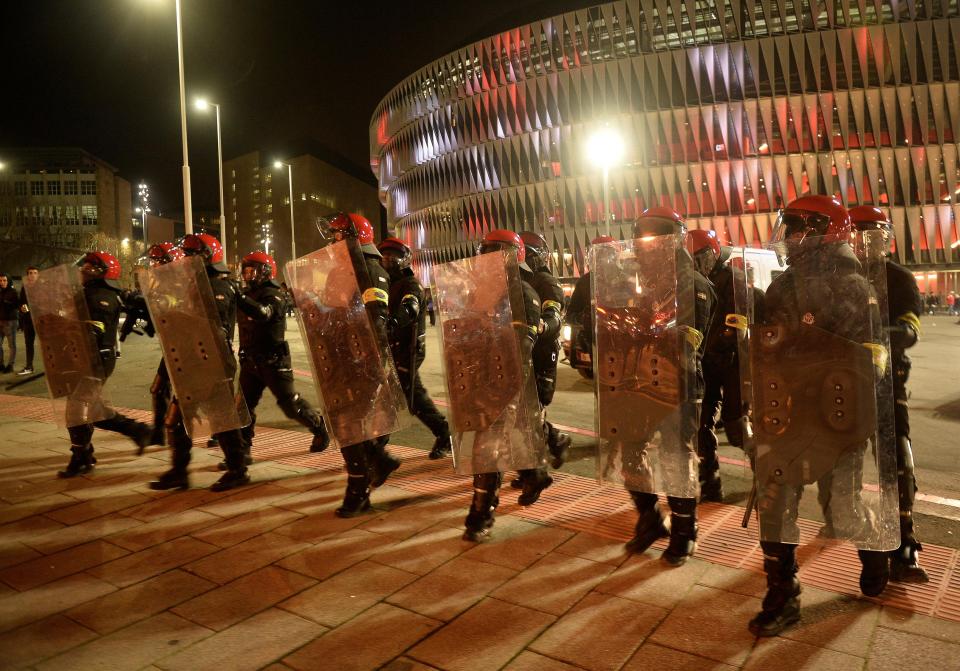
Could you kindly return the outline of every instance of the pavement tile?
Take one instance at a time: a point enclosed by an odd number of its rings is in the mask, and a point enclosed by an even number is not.
[[[239,543],[286,524],[302,517],[300,513],[271,507],[261,509],[242,514],[198,531],[191,534],[194,538],[225,548]]]
[[[281,603],[280,607],[318,622],[326,626],[336,627],[415,580],[418,576],[391,567],[364,561]]]
[[[607,538],[581,531],[555,549],[555,552],[603,563],[619,566],[629,558],[630,554],[626,551],[622,540]]]
[[[675,567],[661,560],[659,553],[648,552],[632,557],[606,579],[596,587],[598,591],[666,608],[670,608],[680,601],[705,573],[710,565],[696,558],[688,560],[683,566]]]
[[[784,671],[785,660],[789,660],[789,669],[829,669],[833,671],[862,671],[865,662],[863,658],[779,637],[758,640],[756,646],[743,667],[744,671]]]
[[[467,552],[464,557],[478,561],[483,561],[518,570],[525,569],[571,537],[574,532],[556,527],[546,526],[521,520],[515,517],[503,516],[493,528],[491,540],[478,545]]]
[[[804,587],[801,597],[801,620],[799,624],[783,632],[781,637],[865,658],[879,618],[880,608],[870,602],[809,587]]]
[[[199,507],[201,511],[211,513],[223,518],[227,518],[258,510],[279,502],[294,495],[289,488],[281,487],[272,483],[264,483],[241,488],[234,494],[228,497],[209,502]]]
[[[293,495],[276,503],[275,507],[290,510],[309,516],[322,514],[331,515],[336,508],[340,506],[344,493],[343,476],[338,473],[334,482],[300,490],[296,490],[290,487],[285,483],[277,485],[290,489]]]
[[[102,540],[96,540],[51,555],[41,556],[1,571],[0,578],[9,585],[21,591],[27,590],[118,558],[128,554],[127,550]]]
[[[321,635],[327,629],[315,623],[282,610],[271,608],[195,644],[172,656],[156,662],[156,666],[169,671],[221,671],[225,669],[232,671],[255,671]],[[345,668],[330,664],[322,657],[325,668]]]
[[[439,566],[472,548],[474,544],[462,540],[462,529],[439,524],[385,548],[372,556],[374,561],[420,575],[425,575]]]
[[[622,671],[648,671],[652,669],[660,669],[672,671],[734,671],[735,667],[712,660],[654,644],[646,641],[637,652],[623,668]]]
[[[229,492],[225,494],[212,492],[207,489],[196,488],[185,491],[178,491],[162,492],[160,497],[125,511],[125,514],[145,522],[151,522],[168,517],[179,517],[185,512],[193,510],[206,503],[229,495]]]
[[[179,537],[128,555],[120,559],[89,569],[88,573],[120,587],[129,586],[216,552],[218,548],[190,537]]]
[[[753,646],[755,639],[747,627],[749,621],[760,609],[760,600],[695,584],[648,639],[653,642],[736,666],[742,665]]]
[[[485,671],[502,667],[521,651],[545,629],[555,621],[554,616],[491,598],[486,598],[409,651],[408,656],[450,671]]]
[[[430,497],[408,494],[409,498],[393,505],[388,511],[362,524],[360,528],[399,539],[405,539],[435,525],[444,520],[455,519],[460,520],[464,515],[464,509],[455,502]]]
[[[461,557],[451,561],[388,597],[387,601],[438,620],[449,621],[470,607],[499,586],[518,574],[512,569]]]
[[[133,623],[150,617],[216,587],[213,583],[179,570],[174,570],[104,596],[72,609],[66,613],[72,619],[101,634],[109,633]]]
[[[119,513],[115,513],[94,518],[85,522],[64,527],[53,529],[45,533],[39,533],[25,541],[28,545],[45,554],[51,554],[93,540],[102,538],[141,525],[140,521]]]
[[[113,585],[89,575],[81,573],[22,592],[10,594],[0,600],[0,632],[10,630],[38,620],[96,598],[115,590]]]
[[[211,631],[169,613],[163,613],[90,642],[36,666],[41,671],[99,671],[108,667],[111,671],[122,671],[139,669],[161,658],[172,654],[209,635]]]
[[[58,529],[66,529],[65,525],[54,521],[42,515],[35,515],[4,525],[0,527],[0,546],[9,542],[20,542],[25,543],[37,537],[41,537]]]
[[[26,667],[90,640],[98,634],[61,615],[56,615],[0,636],[0,669],[5,670]]]
[[[504,668],[504,671],[580,671],[580,667],[575,667],[560,661],[525,650]]]
[[[191,533],[219,522],[222,518],[197,510],[188,510],[174,516],[155,519],[140,526],[110,536],[109,541],[133,551],[141,550]]]
[[[939,671],[955,671],[960,669],[960,645],[901,631],[878,627],[870,648],[867,665],[867,671],[901,671],[905,669],[935,669]]]
[[[69,479],[51,478],[39,483],[26,480],[18,479],[3,482],[0,486],[0,499],[12,504],[28,501],[63,492],[71,488],[72,483]],[[11,472],[7,467],[1,466],[7,474]],[[4,428],[5,433],[10,429]]]
[[[388,604],[380,603],[358,616],[317,639],[283,660],[289,666],[307,671],[323,666],[340,671],[364,671],[377,668],[396,657],[439,627],[443,623]]]
[[[58,493],[28,502],[0,507],[0,526],[35,515],[40,515],[67,506],[76,504],[76,499],[66,495]]]
[[[662,608],[641,604],[615,596],[598,593],[590,593],[529,646],[530,650],[594,671],[612,671],[620,668],[643,641],[665,617],[668,611]]]
[[[491,596],[520,605],[533,608],[559,616],[566,612],[614,570],[613,566],[575,557],[551,553],[494,591]]]
[[[187,565],[186,570],[218,583],[225,584],[243,575],[273,563],[284,557],[308,547],[307,543],[300,542],[280,534],[269,532],[245,541]]]
[[[918,634],[923,636],[953,643],[960,641],[960,622],[931,617],[892,607],[884,607],[879,614],[878,626],[909,633]]]
[[[393,545],[392,539],[357,529],[351,529],[342,533],[281,559],[276,565],[322,580],[327,578],[366,559],[379,550]]]
[[[340,505],[343,496],[338,494],[335,501],[335,505],[331,504],[329,511],[308,515],[284,526],[278,527],[275,531],[298,541],[309,543],[316,543],[358,526],[364,522],[369,517],[363,515],[352,518],[341,518],[334,515],[333,510]]]
[[[41,553],[19,542],[5,542],[0,548],[0,569],[14,566],[42,556]]]
[[[752,597],[763,598],[767,590],[765,574],[730,567],[712,563],[698,580],[698,584]]]
[[[440,671],[436,668],[407,657],[400,657],[380,668],[380,671]]]
[[[56,509],[46,514],[50,518],[68,525],[76,524],[108,514],[136,506],[152,499],[142,494],[133,492],[128,492],[119,495],[103,498],[98,498],[78,503],[74,505]]]
[[[240,578],[228,584],[196,597],[174,608],[172,612],[211,629],[221,631],[240,621],[314,585],[316,580],[273,566],[268,566]]]

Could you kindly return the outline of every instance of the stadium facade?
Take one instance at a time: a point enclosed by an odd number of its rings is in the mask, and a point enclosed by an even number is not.
[[[476,42],[432,62],[397,85],[378,105],[370,123],[371,163],[392,230],[415,250],[415,267],[429,281],[431,265],[471,254],[486,230],[499,227],[540,231],[557,251],[560,275],[580,274],[587,243],[604,229],[602,176],[584,154],[588,137],[600,126],[614,127],[625,140],[624,159],[610,170],[609,199],[613,236],[627,237],[636,214],[654,204],[673,206],[687,218],[689,228],[712,228],[727,245],[760,245],[768,239],[780,206],[803,193],[834,193],[849,206],[871,202],[888,209],[897,234],[899,259],[914,270],[924,291],[941,293],[956,288],[960,257],[960,166],[957,142],[960,138],[960,3],[954,0],[636,0],[603,4],[530,23]]]

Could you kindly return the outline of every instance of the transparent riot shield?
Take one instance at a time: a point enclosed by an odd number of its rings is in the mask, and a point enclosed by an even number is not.
[[[200,257],[187,257],[171,263],[138,270],[138,279],[163,351],[163,356],[182,415],[186,432],[192,438],[240,428],[250,423],[249,413],[241,394],[234,391],[235,359],[227,344],[205,266]]]
[[[331,434],[341,447],[356,444],[390,434],[398,429],[406,409],[406,401],[385,339],[374,327],[364,305],[357,272],[365,272],[363,256],[355,241],[345,240],[330,245],[287,264],[285,274],[297,307],[298,319],[324,416]]]
[[[434,299],[438,310],[443,353],[444,373],[454,439],[453,459],[456,472],[465,475],[544,467],[546,460],[546,445],[543,435],[528,329],[516,256],[504,251],[496,251],[434,267]]]
[[[41,271],[36,282],[25,286],[35,329],[39,338],[47,385],[54,408],[54,418],[59,427],[69,427],[87,424],[113,417],[114,413],[104,392],[106,376],[95,334],[98,325],[91,321],[78,268],[69,264]]]
[[[662,492],[679,497],[697,497],[699,492],[696,445],[698,420],[696,351],[703,337],[694,327],[695,298],[692,260],[683,248],[679,235],[668,235],[594,246],[591,251],[592,295],[594,314],[594,355],[596,418],[598,438],[598,480],[619,482],[632,491],[652,493]]]
[[[850,541],[863,550],[892,550],[900,544],[893,409],[892,375],[890,367],[885,262],[878,231],[857,234],[854,246],[826,237],[808,236],[779,243],[776,250],[786,267],[768,285],[760,310],[754,290],[743,285],[763,269],[747,258],[743,262],[748,271],[736,295],[747,323],[741,342],[741,362],[747,371],[741,391],[750,404],[752,429],[747,446],[754,467],[760,540],[799,543],[798,507],[805,486],[815,484],[827,536]]]

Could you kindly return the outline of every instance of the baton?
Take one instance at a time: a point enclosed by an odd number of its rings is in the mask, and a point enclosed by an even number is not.
[[[40,372],[29,376],[29,377],[9,383],[5,388],[8,391],[16,388],[33,381],[38,379],[44,376],[46,374],[44,372]]]
[[[415,376],[417,372],[416,365],[416,361],[418,346],[418,330],[419,314],[418,319],[414,320],[411,326],[412,332],[412,339],[411,356],[409,378],[408,407],[411,413],[413,413],[414,385]]]
[[[757,497],[757,484],[755,476],[753,479],[753,484],[749,495],[747,501],[746,507],[742,521],[742,527],[748,529],[750,518],[756,505]]]

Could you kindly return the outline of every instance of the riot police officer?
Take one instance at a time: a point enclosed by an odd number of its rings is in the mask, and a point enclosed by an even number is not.
[[[354,269],[367,314],[379,339],[384,343],[388,343],[387,324],[389,317],[389,276],[380,263],[381,254],[374,243],[373,227],[365,217],[352,213],[337,213],[326,222],[335,240],[356,239],[363,254],[362,264]],[[369,510],[371,490],[382,485],[393,471],[398,469],[401,462],[385,449],[389,436],[382,436],[377,439],[340,447],[348,475],[348,479],[342,506],[335,511],[339,517],[353,517]]]
[[[521,271],[520,283],[522,292],[526,322],[521,335],[522,354],[527,361],[532,361],[532,353],[540,332],[541,310],[539,297],[536,291],[523,277],[525,273],[532,273],[525,262],[525,247],[518,234],[510,230],[496,229],[485,234],[478,250],[480,254],[506,249],[515,250]],[[494,513],[499,503],[498,493],[502,480],[502,472],[476,473],[473,478],[474,491],[470,510],[465,520],[464,541],[483,542],[489,538],[494,521]],[[538,498],[541,491],[552,482],[544,469],[521,470],[524,491],[521,497],[534,492]]]
[[[182,239],[179,246],[186,256],[199,256],[203,259],[227,349],[230,353],[227,370],[232,375],[236,369],[236,362],[232,355],[231,345],[236,324],[236,317],[239,289],[235,281],[230,279],[221,244],[216,238],[208,234],[189,234]],[[188,466],[191,460],[192,441],[185,429],[178,399],[174,396],[171,401],[164,422],[167,443],[171,449],[172,457],[171,468],[149,484],[150,488],[156,490],[189,489]],[[226,491],[249,483],[242,440],[239,428],[214,434],[224,454],[228,469],[209,489],[213,491]]]
[[[697,498],[668,495],[667,499],[671,512],[671,524],[668,532],[659,508],[657,494],[648,492],[631,490],[630,494],[638,513],[634,537],[625,545],[630,552],[639,553],[644,551],[660,537],[669,535],[670,542],[662,557],[666,562],[676,566],[684,564],[695,552],[698,529],[696,514]],[[692,312],[692,324],[686,333],[684,357],[695,365],[694,378],[695,390],[684,390],[687,397],[696,398],[699,405],[703,392],[702,357],[704,336],[709,326],[716,299],[712,284],[702,274],[693,269],[693,306],[678,303],[677,312]],[[680,214],[667,207],[650,207],[642,213],[635,224],[633,234],[635,239],[681,234],[687,232]],[[696,418],[686,408],[681,408],[680,434],[671,438],[691,447],[696,429]],[[676,250],[678,270],[690,262],[685,248]],[[679,479],[686,479],[685,473]]]
[[[714,430],[718,422],[718,412],[728,440],[734,446],[743,448],[744,410],[742,406],[740,388],[740,368],[736,326],[727,323],[728,316],[736,314],[735,286],[746,286],[745,281],[739,277],[743,271],[727,262],[729,250],[722,250],[714,231],[697,229],[687,232],[687,249],[693,257],[697,270],[713,284],[717,301],[705,340],[703,362],[704,392],[698,434],[699,475],[702,501],[723,501],[723,495],[717,451],[719,443]],[[763,294],[760,290],[751,288],[753,295],[751,299],[756,315],[761,314]]]
[[[247,459],[249,464],[249,452],[255,433],[256,418],[255,411],[265,388],[269,388],[284,414],[307,428],[313,435],[310,452],[320,452],[326,449],[330,441],[322,416],[294,389],[293,374],[289,346],[285,338],[285,331],[288,300],[280,285],[276,282],[277,266],[273,257],[262,251],[253,251],[242,258],[241,269],[246,288],[238,298],[238,317],[240,373],[239,384],[251,416],[251,423],[241,430]]]
[[[112,254],[102,251],[90,251],[76,262],[82,271],[83,293],[104,372],[104,381],[112,374],[116,363],[116,347],[119,319],[122,307],[118,282],[121,272],[120,262]],[[96,462],[92,440],[94,427],[119,433],[132,439],[140,452],[150,443],[153,431],[150,426],[117,413],[111,418],[87,424],[68,427],[71,444],[71,457],[67,467],[57,473],[60,478],[69,478],[90,472]]]
[[[593,350],[593,310],[591,302],[591,274],[588,268],[577,280],[566,311],[566,322],[580,327],[575,340],[570,343],[570,365],[579,370],[585,370],[580,364],[579,358],[581,351],[587,355],[592,364]],[[591,240],[591,246],[616,242],[612,236],[601,235]],[[591,366],[586,377],[593,378],[593,370]]]
[[[771,425],[768,435],[786,436],[782,414],[801,416],[808,405],[819,422],[819,396],[805,396],[799,391],[792,395],[792,405],[786,407],[777,393],[787,393],[807,369],[818,374],[811,362],[820,357],[831,356],[841,365],[858,365],[850,351],[839,348],[840,355],[824,350],[826,342],[830,347],[875,348],[876,299],[850,244],[853,227],[848,213],[835,197],[809,194],[793,201],[781,213],[771,240],[782,245],[789,267],[771,282],[765,295],[764,317],[750,356],[774,357],[770,352],[782,352],[779,365],[768,373],[756,357],[752,365],[755,385],[769,395],[765,403],[753,409],[755,434]],[[814,478],[818,485],[818,497],[827,523],[837,534],[852,537],[868,534],[875,521],[860,499],[858,488],[849,486],[859,480],[868,442],[835,430],[829,417],[821,426],[798,425],[797,431],[807,431],[799,440],[804,453],[777,455],[778,451],[792,449],[798,441],[781,445],[774,441],[760,454],[752,454],[758,479],[761,540],[768,585],[761,612],[750,621],[749,628],[757,636],[774,636],[800,619],[800,584],[797,578],[796,543],[796,517],[804,483]],[[883,552],[858,550],[861,563],[860,588],[865,595],[876,596],[884,590],[889,577],[888,557]],[[839,404],[847,405],[844,396],[853,376],[841,369],[831,387]],[[856,416],[856,407],[835,410],[836,417]],[[805,466],[796,474],[783,465],[784,460]],[[762,461],[771,460],[778,470],[771,472]],[[823,381],[815,378],[808,383],[819,390]],[[802,367],[785,369],[786,365]]]
[[[916,281],[912,273],[891,259],[889,249],[894,237],[892,226],[883,211],[879,207],[865,205],[850,209],[849,215],[857,231],[879,230],[885,234],[888,252],[885,260],[887,298],[889,315],[889,337],[893,372],[894,414],[900,519],[901,546],[890,553],[890,580],[902,582],[926,582],[930,580],[918,561],[918,554],[922,547],[916,537],[912,515],[917,486],[914,470],[914,461],[910,436],[908,398],[906,385],[910,374],[911,361],[905,350],[916,344],[920,336],[919,316],[922,312],[922,302]]]
[[[451,454],[451,436],[446,418],[439,412],[421,381],[418,371],[426,356],[425,328],[426,314],[423,288],[410,267],[412,256],[410,248],[399,239],[390,236],[377,245],[382,255],[380,263],[387,272],[391,281],[389,292],[389,317],[387,328],[393,360],[411,412],[434,434],[435,441],[429,454],[430,459],[439,459]]]

